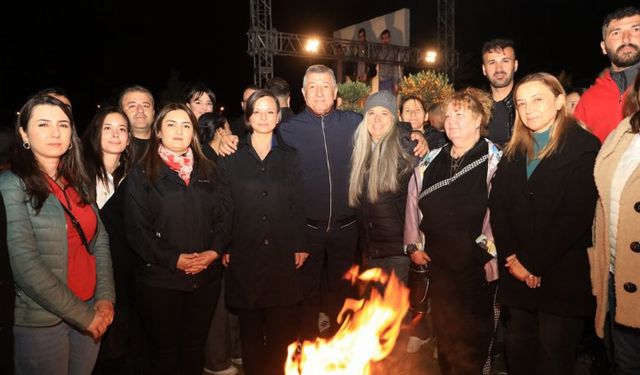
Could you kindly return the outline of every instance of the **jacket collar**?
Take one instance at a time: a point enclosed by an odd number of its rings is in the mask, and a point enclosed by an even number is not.
[[[305,109],[306,112],[311,116],[318,119],[330,117],[336,110],[335,107],[332,107],[329,111],[324,114],[321,115],[316,113],[313,111],[312,111],[310,107],[306,106]]]

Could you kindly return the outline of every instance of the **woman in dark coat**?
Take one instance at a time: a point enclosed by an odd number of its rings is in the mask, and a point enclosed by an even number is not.
[[[214,165],[202,154],[197,135],[197,119],[184,104],[169,104],[160,112],[153,125],[153,133],[148,152],[127,178],[125,201],[125,222],[129,244],[140,260],[136,265],[136,303],[148,341],[151,355],[149,374],[202,374],[205,342],[209,325],[220,288],[221,268],[218,258],[221,252],[213,245],[219,225],[216,190],[216,176]]]
[[[403,236],[407,190],[409,180],[418,161],[411,151],[414,146],[396,123],[397,111],[396,99],[389,91],[381,91],[372,95],[367,99],[364,110],[364,117],[354,134],[354,150],[352,155],[349,191],[349,202],[356,212],[359,236],[359,245],[362,251],[364,266],[368,268],[379,267],[389,274],[393,271],[406,286],[408,278],[410,259],[403,251]]]
[[[514,375],[529,374],[572,374],[585,317],[593,314],[594,304],[589,278],[589,267],[586,249],[591,243],[591,228],[597,195],[593,174],[595,158],[600,146],[597,138],[581,128],[566,113],[564,91],[557,79],[546,73],[536,73],[523,78],[515,88],[515,100],[519,116],[494,181],[490,199],[491,223],[501,265],[505,265],[508,272],[501,273],[498,301],[508,308],[505,317],[506,328],[505,345],[509,373]]]
[[[86,127],[82,137],[85,165],[90,182],[89,190],[99,209],[100,217],[109,236],[109,247],[111,254],[117,299],[113,323],[104,335],[94,371],[96,375],[116,374],[120,375],[136,373],[141,357],[141,329],[137,312],[135,308],[135,290],[134,275],[135,253],[130,249],[126,240],[126,228],[122,219],[124,215],[124,193],[123,182],[133,165],[132,150],[130,143],[131,135],[129,121],[125,113],[115,107],[102,107]]]
[[[247,103],[245,119],[250,126],[251,134],[243,140],[236,153],[220,160],[222,197],[224,217],[224,236],[219,239],[218,248],[230,248],[224,259],[229,268],[226,278],[226,300],[228,306],[237,310],[239,316],[244,370],[246,375],[269,374],[282,374],[286,357],[287,346],[296,341],[299,315],[297,305],[302,299],[301,269],[308,255],[302,194],[302,179],[296,151],[276,140],[273,131],[279,120],[279,106],[276,97],[267,90],[258,90],[252,94]]]
[[[479,244],[482,235],[490,236],[486,223],[489,183],[494,173],[501,154],[495,145],[482,136],[486,134],[491,111],[492,101],[487,94],[478,89],[468,88],[453,94],[444,104],[446,114],[445,131],[452,143],[430,152],[415,170],[408,189],[404,238],[407,253],[413,262],[420,265],[430,264],[431,272],[430,294],[434,329],[437,339],[438,361],[443,375],[476,375],[489,372],[490,367],[490,351],[495,323],[494,317],[495,275],[489,266],[495,263],[493,255]]]

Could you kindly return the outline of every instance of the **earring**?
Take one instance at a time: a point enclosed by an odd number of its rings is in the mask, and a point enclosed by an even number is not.
[[[73,147],[73,143],[70,143],[69,148],[67,149],[71,150]]]
[[[23,141],[23,144],[22,142],[23,147],[25,150],[29,150],[30,149],[30,145],[28,141]]]

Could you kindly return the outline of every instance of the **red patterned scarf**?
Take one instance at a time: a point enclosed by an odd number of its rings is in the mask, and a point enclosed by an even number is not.
[[[188,187],[190,180],[190,175],[193,169],[193,153],[190,147],[184,155],[179,156],[174,154],[161,144],[160,144],[158,149],[158,153],[166,165],[172,170],[177,172],[179,176],[185,183]]]

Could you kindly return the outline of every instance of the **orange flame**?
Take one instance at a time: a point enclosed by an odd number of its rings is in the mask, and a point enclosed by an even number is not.
[[[335,336],[329,339],[317,338],[315,342],[305,341],[302,345],[300,352],[296,353],[298,348],[296,343],[289,345],[287,362],[285,366],[285,375],[369,375],[372,362],[383,360],[393,349],[400,331],[402,320],[409,308],[409,291],[393,273],[389,276],[377,268],[367,270],[358,276],[358,267],[354,266],[344,277],[353,281],[357,280],[370,283],[377,283],[385,287],[384,295],[380,293],[376,287],[372,287],[369,298],[357,300],[351,299],[346,300],[338,319],[342,324]]]

